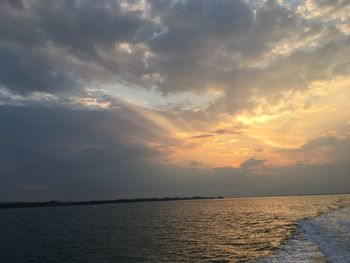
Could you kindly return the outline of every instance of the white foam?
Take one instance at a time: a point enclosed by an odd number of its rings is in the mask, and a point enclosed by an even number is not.
[[[300,227],[303,229],[305,234],[308,239],[317,244],[325,256],[328,262],[334,262],[332,263],[343,262],[350,262],[350,206],[348,206],[319,216],[308,220],[304,220],[299,223]]]
[[[306,263],[323,262],[339,263],[350,262],[350,206],[348,206],[328,213],[322,214],[314,218],[306,220],[301,220],[299,223],[300,229],[278,250],[272,255],[257,262],[266,262],[270,263],[285,262],[302,262]]]
[[[293,237],[292,237],[278,250],[273,254],[266,258],[262,259],[257,262],[262,263],[281,263],[279,262],[288,263],[296,263],[294,262],[303,263],[315,263],[313,262],[321,263],[326,262],[323,253],[320,251],[318,246],[307,238],[301,230],[298,230]]]

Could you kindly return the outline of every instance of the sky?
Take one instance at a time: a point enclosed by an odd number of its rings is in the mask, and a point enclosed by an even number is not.
[[[200,195],[205,196],[239,196],[284,195],[350,192],[350,3],[346,0],[261,0],[167,0],[94,1],[82,0],[43,1],[29,0],[0,1],[0,201],[79,200]]]

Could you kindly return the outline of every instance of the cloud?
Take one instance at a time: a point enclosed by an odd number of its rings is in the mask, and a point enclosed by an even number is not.
[[[68,89],[69,88],[77,88],[81,85],[74,78],[74,77],[63,70],[63,64],[56,63],[61,61],[59,58],[53,58],[57,55],[40,53],[34,51],[30,51],[24,47],[13,47],[9,48],[3,45],[0,48],[0,73],[1,85],[9,88],[14,91],[17,91],[21,93],[25,92],[34,91],[51,92],[58,93]]]
[[[345,191],[350,179],[348,175],[349,165],[347,152],[348,146],[344,147],[337,155],[343,154],[345,159],[330,163],[305,163],[301,165],[277,167],[266,167],[257,174],[257,169],[264,167],[265,160],[252,157],[237,167],[230,166],[207,169],[205,165],[193,160],[190,165],[182,166],[172,162],[163,161],[166,155],[171,153],[152,146],[152,142],[160,141],[156,126],[152,125],[146,120],[136,116],[134,111],[130,111],[126,106],[113,110],[105,110],[70,108],[59,106],[35,106],[0,106],[0,118],[2,122],[0,129],[0,161],[1,171],[0,200],[43,200],[62,199],[66,200],[99,199],[148,196],[207,195],[245,196],[250,195],[295,194]],[[169,138],[163,138],[163,143],[170,146]],[[312,143],[320,146],[324,143]],[[241,171],[245,171],[243,177]]]
[[[51,188],[46,186],[40,185],[22,185],[18,187],[21,190],[36,191],[41,191],[50,190]]]
[[[329,163],[345,162],[349,159],[346,153],[350,148],[350,139],[348,135],[338,134],[328,135],[313,139],[307,142],[300,147],[295,149],[282,150],[281,153],[290,158],[296,160],[300,161],[304,163],[316,164]]]
[[[216,174],[223,175],[230,175],[232,176],[236,175],[240,175],[240,170],[234,167],[230,166],[225,166],[227,167],[217,167],[213,168],[213,170]]]
[[[193,160],[191,162],[190,160],[190,165],[193,166],[199,166],[203,164],[197,161]]]
[[[250,172],[256,168],[263,168],[266,161],[267,160],[260,160],[253,157],[251,157],[251,158],[247,160],[240,164],[240,170],[244,172]]]
[[[7,4],[13,7],[14,8],[20,8],[18,9],[24,8],[24,6],[22,0],[12,0],[14,1],[10,0],[6,0]]]
[[[241,129],[243,128],[241,127],[235,127],[233,128],[223,128],[215,130],[214,133],[219,135],[232,134],[240,134],[242,133]]]
[[[125,109],[120,109],[116,112],[93,110],[87,110],[63,108],[59,106],[0,106],[0,118],[2,122],[0,129],[0,135],[3,139],[0,143],[0,163],[2,172],[1,197],[3,199],[12,193],[18,194],[18,198],[22,197],[18,189],[25,185],[47,185],[46,198],[50,198],[51,193],[56,198],[85,198],[88,194],[102,196],[105,188],[106,195],[117,195],[120,190],[131,185],[137,188],[143,180],[147,180],[147,172],[157,165],[157,158],[166,158],[166,152],[158,150],[148,145],[155,136],[152,130],[146,131],[147,123],[133,123],[128,120],[134,113]],[[134,143],[135,138],[140,140]],[[142,132],[139,131],[142,124]]]
[[[203,92],[211,88],[225,91],[225,106],[230,111],[252,106],[248,101],[253,89],[277,94],[285,88],[284,82],[289,82],[289,88],[303,88],[310,80],[322,78],[328,68],[339,62],[342,53],[346,53],[349,46],[336,28],[330,26],[326,28],[297,12],[297,8],[284,8],[272,1],[256,4],[239,1],[197,1],[173,2],[151,1],[143,3],[135,1],[133,5],[127,5],[122,1],[100,1],[102,2],[79,1],[26,1],[2,2],[0,53],[1,62],[0,84],[11,90],[24,94],[36,91],[43,91],[53,93],[78,92],[88,84],[109,85],[116,83],[122,83],[132,87],[155,88],[164,94],[188,91]],[[299,63],[305,65],[300,69]],[[328,42],[333,44],[327,48]],[[340,54],[334,57],[334,52]]]
[[[324,136],[326,137],[322,137],[315,139],[314,139],[308,142],[301,147],[302,150],[309,150],[317,148],[327,147],[330,146],[334,146],[337,142],[338,144],[338,138],[334,136]]]
[[[124,53],[115,49],[116,44],[127,42],[133,44],[141,43],[153,31],[148,28],[152,23],[141,18],[138,11],[124,11],[118,1],[105,1],[98,3],[87,1],[64,1],[60,2],[50,1],[43,2],[37,1],[27,1],[24,8],[18,9],[12,4],[1,3],[1,10],[0,31],[2,36],[0,42],[1,71],[0,80],[1,85],[18,92],[25,93],[33,91],[48,91],[54,93],[58,93],[65,89],[72,89],[77,88],[81,82],[110,82],[115,81],[113,75],[117,74],[117,78],[127,80],[128,71],[144,71],[141,54],[136,52],[125,57]],[[112,57],[108,53],[113,53]]]
[[[91,1],[59,1],[16,0],[0,2],[0,158],[2,199],[9,199],[14,190],[18,199],[30,198],[30,192],[39,192],[35,198],[75,198],[159,194],[238,194],[298,192],[316,192],[318,186],[324,192],[329,180],[334,191],[343,189],[325,170],[343,182],[349,182],[346,176],[349,145],[348,107],[349,87],[349,62],[346,58],[350,52],[348,11],[350,6],[347,1],[241,1],[237,0],[201,1],[192,0],[184,1],[121,1],[117,0]],[[319,186],[312,185],[313,177],[303,176],[294,183],[293,174],[319,174]],[[19,191],[20,186],[48,186],[46,191]]]
[[[200,139],[213,137],[215,135],[209,134],[203,134],[194,136],[190,137],[193,139]]]

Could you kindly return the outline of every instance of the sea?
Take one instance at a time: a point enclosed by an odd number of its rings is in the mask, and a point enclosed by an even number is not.
[[[47,207],[4,209],[0,210],[0,262],[6,263],[45,262],[62,262],[66,263],[85,262],[231,262],[350,262],[350,195],[315,195],[308,196],[259,197],[249,198],[230,198],[220,199],[108,204],[65,207]]]

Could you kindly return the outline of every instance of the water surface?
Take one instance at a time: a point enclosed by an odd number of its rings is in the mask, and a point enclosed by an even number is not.
[[[278,197],[258,198],[247,198],[136,203],[112,204],[89,206],[6,209],[0,210],[0,262],[176,262],[289,262],[320,262],[331,259],[332,249],[325,254],[319,242],[324,238],[311,233],[324,230],[315,228],[318,218],[324,222],[334,217],[330,214],[323,214],[350,203],[350,195]],[[328,230],[328,239],[337,238],[335,222]],[[339,216],[345,220],[350,220],[350,210],[343,209]],[[349,233],[346,234],[344,247],[346,252]]]

